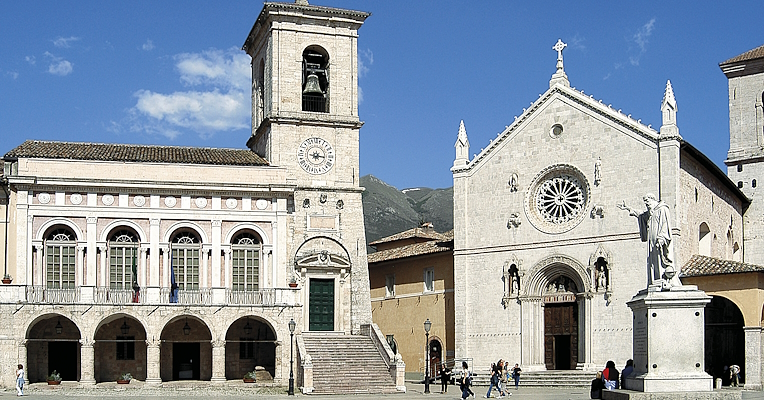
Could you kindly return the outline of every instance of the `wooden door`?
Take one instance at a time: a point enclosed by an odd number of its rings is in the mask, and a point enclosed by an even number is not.
[[[555,304],[546,303],[544,310],[544,339],[545,361],[547,370],[570,369],[575,369],[578,361],[577,353],[578,347],[578,315],[576,303],[561,303]]]
[[[310,279],[309,307],[309,331],[334,331],[334,279]]]

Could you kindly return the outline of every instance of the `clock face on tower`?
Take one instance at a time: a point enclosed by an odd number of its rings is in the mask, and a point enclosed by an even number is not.
[[[334,150],[330,143],[323,139],[317,137],[313,137],[307,139],[300,144],[297,151],[297,157],[299,165],[307,172],[311,174],[323,174],[329,171],[335,163],[335,155]]]

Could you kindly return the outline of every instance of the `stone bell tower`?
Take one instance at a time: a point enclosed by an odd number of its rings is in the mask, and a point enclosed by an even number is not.
[[[286,184],[294,188],[294,195],[285,205],[288,226],[278,228],[287,244],[282,260],[286,260],[284,275],[289,282],[298,281],[305,310],[303,331],[333,331],[358,332],[360,325],[371,322],[366,245],[361,194],[363,189],[359,185],[359,132],[362,125],[358,113],[358,69],[357,46],[358,30],[370,13],[312,5],[305,0],[292,3],[266,2],[243,46],[252,61],[252,133],[246,146],[266,159],[271,166],[285,169]],[[326,311],[318,315],[318,308]]]

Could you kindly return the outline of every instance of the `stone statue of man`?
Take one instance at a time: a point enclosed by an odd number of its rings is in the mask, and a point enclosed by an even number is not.
[[[669,208],[664,202],[658,200],[654,194],[648,193],[643,198],[647,211],[642,213],[629,207],[624,203],[618,205],[619,209],[627,210],[631,216],[637,217],[639,226],[641,240],[648,243],[648,256],[647,260],[648,274],[648,285],[657,284],[669,286],[682,286],[674,261]]]

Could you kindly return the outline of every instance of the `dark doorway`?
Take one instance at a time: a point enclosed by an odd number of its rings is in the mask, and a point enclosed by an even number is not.
[[[77,381],[77,375],[79,368],[77,367],[78,349],[78,342],[56,341],[58,342],[48,342],[48,374],[55,370],[60,374],[62,380],[67,381]]]
[[[545,362],[547,370],[566,370],[575,368],[578,361],[578,316],[577,303],[546,303],[544,309],[544,331]]]
[[[730,381],[729,371],[725,371],[725,367],[735,364],[741,368],[740,374],[741,382],[745,382],[745,349],[744,322],[742,314],[736,305],[728,299],[718,296],[713,296],[711,302],[705,307],[705,370],[715,378],[722,378],[724,385],[729,385]]]
[[[173,380],[199,380],[200,351],[200,347],[199,343],[173,343]]]
[[[440,364],[442,359],[442,347],[440,342],[436,339],[432,339],[429,345],[430,349],[429,350],[430,364],[429,374],[432,378],[438,373]]]
[[[309,307],[309,331],[334,331],[334,279],[310,279]]]

